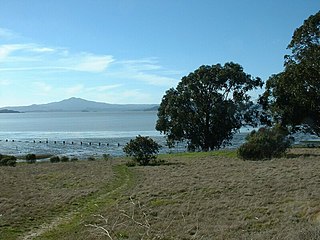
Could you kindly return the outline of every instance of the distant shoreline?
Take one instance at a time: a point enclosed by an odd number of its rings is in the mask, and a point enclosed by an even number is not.
[[[6,109],[2,109],[1,108],[0,113],[21,113],[23,112],[12,110]]]

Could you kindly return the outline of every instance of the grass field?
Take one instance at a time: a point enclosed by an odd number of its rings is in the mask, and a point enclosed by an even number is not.
[[[286,158],[276,159],[269,161],[243,161],[235,157],[235,153],[226,151],[164,155],[158,157],[165,162],[160,166],[135,167],[125,167],[125,159],[115,159],[112,164],[106,161],[85,161],[62,163],[19,164],[15,167],[0,167],[0,239],[320,239],[320,148],[311,149],[291,149]]]

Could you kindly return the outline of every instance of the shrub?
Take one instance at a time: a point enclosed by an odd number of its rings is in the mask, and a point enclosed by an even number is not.
[[[17,160],[15,156],[3,155],[0,154],[0,166],[10,166],[14,167],[16,166],[16,162]]]
[[[52,163],[56,163],[61,161],[60,160],[59,156],[54,156],[50,158],[50,162]]]
[[[34,154],[27,154],[25,158],[26,158],[26,162],[31,164],[36,162],[36,155]]]
[[[78,161],[79,159],[75,157],[73,157],[69,160],[72,162]]]
[[[139,135],[135,139],[131,139],[129,143],[127,143],[123,150],[128,156],[130,156],[141,165],[148,165],[151,160],[156,159],[158,151],[161,146],[156,142],[152,139],[148,137],[143,137]]]
[[[109,154],[103,154],[103,159],[106,161],[108,161],[112,159],[112,156]]]
[[[62,156],[60,160],[62,161],[60,162],[68,162],[69,161],[69,157],[65,156]]]
[[[285,154],[286,149],[291,145],[290,141],[287,136],[287,132],[279,127],[274,127],[272,128],[261,128],[257,131],[252,131],[246,138],[246,143],[240,146],[237,153],[239,157],[248,160],[255,160],[270,159],[274,157],[280,157]]]
[[[127,167],[132,167],[136,166],[136,161],[130,160],[131,161],[127,161],[126,164]]]
[[[86,159],[89,161],[95,161],[96,159],[92,156],[91,156]]]

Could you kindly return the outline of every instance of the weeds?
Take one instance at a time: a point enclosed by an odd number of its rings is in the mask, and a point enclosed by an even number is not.
[[[94,229],[101,232],[111,240],[123,239],[123,232],[130,228],[134,228],[136,235],[140,236],[140,239],[145,239],[146,237],[149,239],[163,239],[165,236],[168,229],[172,224],[172,221],[164,220],[167,222],[167,226],[163,229],[156,229],[153,225],[154,219],[152,219],[152,215],[149,210],[142,206],[139,201],[135,201],[130,197],[130,210],[118,210],[118,214],[111,222],[109,218],[102,215],[95,215],[100,220],[100,224],[87,224],[86,226]],[[126,234],[127,239],[131,237]],[[159,221],[159,219],[156,220]]]

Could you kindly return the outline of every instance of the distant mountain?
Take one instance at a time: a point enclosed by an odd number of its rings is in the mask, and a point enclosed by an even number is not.
[[[17,111],[6,109],[0,109],[0,113],[19,113],[21,112]]]
[[[3,109],[22,112],[94,112],[117,111],[141,111],[148,110],[159,106],[156,104],[110,104],[101,102],[89,101],[84,99],[72,97],[68,99],[57,102],[54,102],[46,104],[38,104],[40,105],[34,104],[29,106],[9,107],[1,108],[0,110],[5,110]]]

